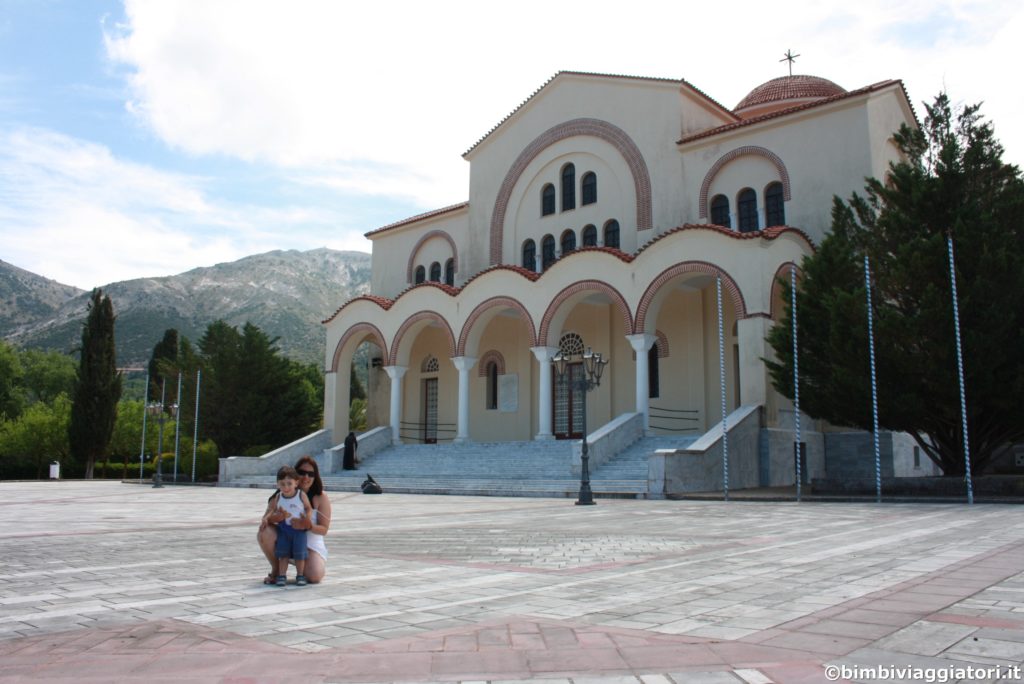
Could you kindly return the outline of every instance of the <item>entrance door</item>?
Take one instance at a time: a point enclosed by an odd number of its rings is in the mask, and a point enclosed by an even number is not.
[[[423,380],[424,394],[423,439],[424,443],[431,444],[435,444],[437,440],[438,398],[438,382],[437,378],[428,378]]]
[[[569,390],[570,385],[575,385],[584,375],[584,370],[582,362],[567,364],[567,371],[564,377],[559,377],[556,373],[553,388],[554,397],[553,404],[553,428],[556,439],[581,439],[583,435],[583,390],[577,389]]]

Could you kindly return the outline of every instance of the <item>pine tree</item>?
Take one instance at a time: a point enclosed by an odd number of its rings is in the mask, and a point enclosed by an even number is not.
[[[170,372],[179,354],[179,334],[177,329],[166,329],[162,339],[154,347],[148,366],[148,375],[150,380],[149,397],[160,397],[161,383],[172,375],[176,376],[176,372]]]
[[[880,427],[911,434],[923,450],[949,476],[964,476],[965,466],[947,237],[954,241],[965,378],[972,473],[981,473],[999,447],[1024,439],[1021,407],[1024,403],[1024,195],[1024,178],[1017,167],[1005,163],[991,124],[981,120],[978,104],[955,110],[944,93],[930,106],[922,129],[904,127],[893,137],[904,159],[891,165],[886,180],[868,179],[864,196],[834,200],[832,230],[815,254],[804,260],[797,296],[801,408],[835,425],[872,429],[864,257],[870,258]],[[768,337],[779,361],[768,363],[777,390],[793,397],[789,279],[783,281],[787,313]]]
[[[79,366],[75,384],[68,431],[71,456],[85,465],[85,478],[93,478],[93,467],[96,459],[104,456],[112,435],[116,416],[117,404],[121,395],[121,377],[116,368],[114,331],[115,317],[109,296],[104,296],[99,288],[92,292],[86,321],[83,327]]]
[[[204,386],[200,420],[204,433],[215,442],[223,456],[238,455],[248,451],[264,451],[285,444],[318,429],[322,410],[322,379],[319,369],[315,369],[315,386],[311,380],[308,369],[280,355],[276,342],[255,325],[246,322],[241,332],[220,320],[209,326],[199,343],[203,369]]]

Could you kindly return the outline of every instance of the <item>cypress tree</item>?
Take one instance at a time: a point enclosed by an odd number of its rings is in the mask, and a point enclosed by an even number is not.
[[[68,431],[71,456],[85,465],[85,478],[92,479],[95,460],[106,453],[113,431],[118,403],[122,389],[121,378],[116,367],[114,329],[115,317],[109,296],[104,296],[99,288],[92,291],[86,322],[83,328],[80,361],[75,384]]]

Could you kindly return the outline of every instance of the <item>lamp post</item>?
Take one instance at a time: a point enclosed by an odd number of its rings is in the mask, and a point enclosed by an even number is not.
[[[595,505],[590,484],[586,412],[587,414],[587,393],[599,386],[601,376],[608,361],[600,353],[594,354],[589,346],[582,356],[584,373],[582,377],[573,379],[569,370],[569,365],[572,355],[567,356],[560,351],[552,360],[552,364],[560,382],[566,382],[570,391],[579,390],[582,394],[582,424],[581,481],[579,494],[576,505]]]
[[[158,450],[157,465],[157,471],[154,477],[153,488],[162,488],[162,444],[165,419],[168,411],[172,417],[176,417],[178,404],[166,405],[165,400],[165,381],[163,379],[161,389],[161,402],[152,402],[146,406],[146,410],[149,415],[159,418]]]

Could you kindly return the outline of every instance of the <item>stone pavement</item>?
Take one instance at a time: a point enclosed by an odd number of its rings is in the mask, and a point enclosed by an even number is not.
[[[319,586],[275,588],[260,584],[267,567],[253,540],[268,490],[69,482],[0,482],[0,508],[8,522],[0,533],[0,682],[462,682],[542,680],[580,684],[670,684],[859,681],[1024,681],[1024,506],[978,505],[601,500],[592,508],[561,499],[335,494],[328,577]]]

